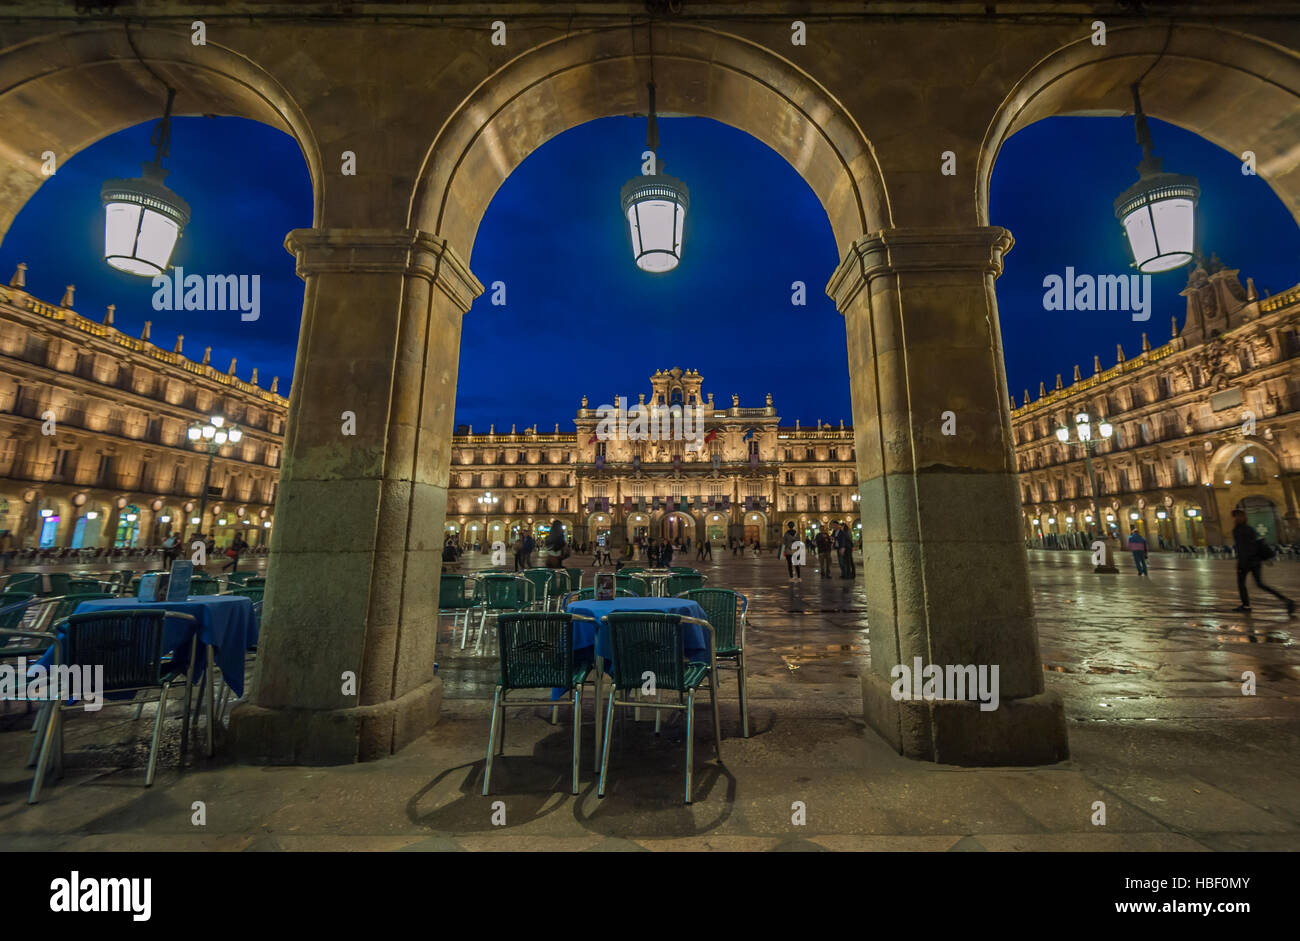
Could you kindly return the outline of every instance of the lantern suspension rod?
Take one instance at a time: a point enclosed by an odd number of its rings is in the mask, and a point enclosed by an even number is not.
[[[154,163],[160,167],[163,158],[169,156],[170,136],[171,131],[170,122],[176,90],[168,85],[166,102],[162,119],[154,129],[150,142],[155,148],[155,156]]]
[[[656,110],[656,87],[654,77],[653,37],[653,19],[648,21],[649,51],[649,64],[650,78],[648,83],[649,113],[647,128],[647,148],[657,154],[659,143]]]

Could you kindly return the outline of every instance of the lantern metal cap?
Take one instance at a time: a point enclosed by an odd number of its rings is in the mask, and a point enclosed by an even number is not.
[[[106,206],[111,203],[123,203],[137,205],[157,212],[174,221],[182,231],[189,222],[191,210],[188,203],[163,183],[168,171],[155,161],[143,164],[143,175],[138,178],[123,178],[106,180],[101,187],[101,203]]]
[[[1199,198],[1200,190],[1198,181],[1194,176],[1159,172],[1157,166],[1157,173],[1142,173],[1139,179],[1114,200],[1114,210],[1116,218],[1121,220],[1134,210],[1146,205],[1166,199],[1188,199],[1195,205]]]
[[[679,204],[684,211],[689,211],[689,190],[686,184],[681,180],[665,174],[635,176],[622,187],[621,194],[622,211],[625,215],[634,202],[660,197],[671,200]]]

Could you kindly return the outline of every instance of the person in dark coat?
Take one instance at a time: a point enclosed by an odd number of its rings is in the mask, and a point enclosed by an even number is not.
[[[1289,615],[1293,615],[1296,607],[1295,602],[1261,581],[1260,573],[1263,561],[1272,557],[1272,553],[1254,528],[1248,524],[1245,512],[1241,510],[1232,510],[1234,525],[1232,533],[1237,559],[1237,580],[1241,604],[1234,611],[1251,611],[1251,605],[1246,586],[1247,575],[1253,574],[1257,587],[1275,596],[1285,604]]]

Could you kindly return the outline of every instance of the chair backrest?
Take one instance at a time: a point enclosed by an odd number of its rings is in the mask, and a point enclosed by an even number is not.
[[[565,569],[569,576],[569,586],[570,590],[580,590],[582,586],[583,569],[578,567],[566,567]]]
[[[682,690],[685,664],[682,626],[678,615],[656,612],[611,612],[607,617],[613,656],[613,678],[616,689],[640,688],[645,681],[643,674],[648,671],[653,673],[656,687],[660,689]]]
[[[244,584],[256,574],[252,571],[240,572],[230,572],[226,577],[228,582],[232,582]]]
[[[34,593],[30,592],[6,590],[0,594],[0,630],[17,630],[27,614],[32,601],[35,597]]]
[[[264,586],[266,582],[266,576],[252,576],[244,582],[245,587],[251,587]]]
[[[38,590],[38,593],[46,596],[61,596],[69,593],[69,587],[72,576],[68,573],[64,572],[58,573],[48,573],[49,585],[49,590]]]
[[[620,573],[616,575],[616,584],[617,588],[629,591],[632,595],[642,597],[648,597],[650,593],[648,585],[646,581],[633,575],[627,575]]]
[[[669,572],[676,574],[700,574],[699,570],[692,567],[678,566],[669,566]]]
[[[474,578],[461,574],[444,573],[440,576],[439,599],[438,604],[440,609],[449,609],[465,607],[473,603],[473,592],[471,588]]]
[[[230,590],[229,594],[247,597],[255,604],[260,603],[264,597],[264,586],[241,586]]]
[[[154,686],[161,683],[164,623],[167,612],[160,608],[142,609],[124,609],[73,615],[66,620],[65,650],[67,665],[103,666],[103,690],[108,691]]]
[[[73,576],[69,579],[68,588],[68,594],[81,594],[102,592],[107,588],[112,587],[113,583],[89,577]]]
[[[190,592],[191,596],[215,595],[220,593],[220,581],[210,576],[203,576],[195,575],[191,581]]]
[[[680,596],[698,603],[705,612],[705,618],[714,629],[714,641],[718,649],[724,649],[736,646],[739,624],[747,609],[747,597],[730,589],[714,588],[697,588],[682,592]]]
[[[672,574],[667,581],[666,595],[675,596],[686,591],[703,588],[705,577],[696,572],[691,574]]]
[[[501,678],[502,686],[507,689],[571,688],[573,680],[572,616],[563,612],[524,612],[502,615],[498,620]]]
[[[113,594],[108,592],[94,591],[53,597],[46,601],[50,609],[49,613],[45,616],[45,625],[51,625],[74,613],[81,602],[115,598]]]
[[[618,570],[620,574],[641,572],[647,570],[642,566],[625,566]]]
[[[31,572],[11,574],[5,581],[3,587],[3,592],[7,593],[16,592],[26,592],[34,594],[40,591],[42,585],[41,573]]]
[[[525,607],[532,602],[534,595],[533,583],[529,580],[513,574],[503,573],[491,573],[478,578],[475,588],[475,600],[477,604],[496,610],[517,610]]]
[[[523,570],[520,574],[533,583],[535,597],[542,597],[549,587],[554,592],[553,570],[545,568],[530,568]]]

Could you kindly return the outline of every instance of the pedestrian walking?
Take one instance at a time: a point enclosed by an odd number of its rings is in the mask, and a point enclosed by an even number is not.
[[[236,572],[239,559],[242,553],[248,548],[248,543],[237,532],[231,544],[226,551],[226,555],[228,559],[227,563],[223,566],[223,571]]]
[[[702,539],[697,541],[697,560],[701,561],[704,559],[705,543]]]
[[[831,577],[830,572],[831,555],[833,547],[832,537],[825,531],[820,531],[816,537],[815,544],[818,556],[820,577],[825,578]]]
[[[704,558],[707,560],[712,561],[712,549],[711,538],[706,538],[703,543],[704,547]]]
[[[793,557],[794,551],[793,546],[800,541],[793,522],[789,522],[785,533],[783,537],[781,551],[786,561],[790,581],[802,580],[801,567],[794,565]]]
[[[14,555],[14,539],[11,530],[4,530],[0,535],[0,555],[3,559],[3,569],[8,572],[11,561]]]
[[[1262,563],[1275,557],[1275,551],[1248,523],[1245,512],[1241,510],[1232,510],[1234,525],[1232,532],[1237,558],[1237,581],[1241,603],[1235,610],[1248,612],[1252,610],[1246,586],[1246,576],[1253,574],[1257,587],[1275,596],[1286,605],[1288,615],[1294,616],[1296,603],[1261,581]]]
[[[1128,541],[1128,548],[1133,557],[1138,576],[1145,576],[1149,577],[1147,563],[1147,543],[1145,539],[1138,531],[1137,526],[1132,526]]]

